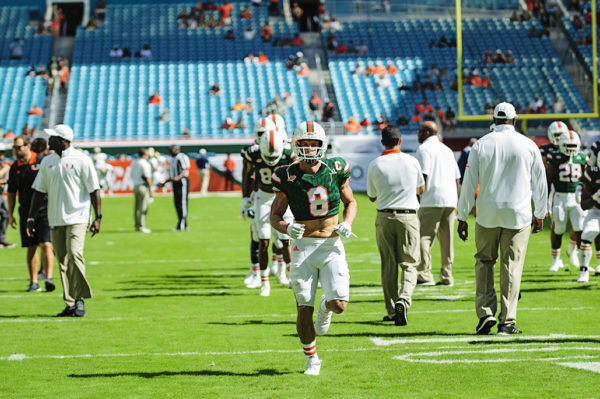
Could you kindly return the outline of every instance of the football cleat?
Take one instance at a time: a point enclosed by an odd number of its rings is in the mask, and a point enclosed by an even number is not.
[[[306,369],[304,372],[305,375],[319,375],[322,362],[316,355],[308,357],[307,358],[307,364]]]
[[[260,292],[259,295],[262,296],[270,296],[270,282],[268,281],[264,281],[261,286]]]
[[[247,285],[246,283],[247,288],[248,288],[252,289],[261,287],[261,280],[259,276],[255,276],[257,275],[253,272],[253,276],[252,276],[250,281]]]
[[[279,283],[287,286],[289,283],[289,281],[286,275],[286,269],[285,265],[280,264],[280,266],[278,272],[276,273],[276,277]]]
[[[568,249],[567,251],[567,255],[568,255],[570,260],[570,264],[575,267],[580,267],[579,257],[578,250],[575,248],[569,253]]]
[[[247,285],[252,281],[252,278],[255,274],[251,266],[250,269],[244,279],[244,284]]]
[[[580,269],[580,270],[577,281],[579,283],[585,283],[589,282],[589,271],[587,267],[583,266]]]
[[[326,300],[325,295],[321,295],[319,306],[317,312],[317,316],[314,324],[316,335],[320,336],[325,335],[328,330],[330,326],[331,321],[331,317],[333,312],[325,310],[321,310],[325,307]]]
[[[564,265],[562,261],[563,260],[559,258],[555,260],[554,260],[551,265],[549,269],[549,271],[553,272],[557,272],[558,271],[562,268],[564,267]],[[574,250],[573,252],[575,252]]]
[[[595,270],[595,275],[598,276],[600,275],[600,266],[599,264]]]

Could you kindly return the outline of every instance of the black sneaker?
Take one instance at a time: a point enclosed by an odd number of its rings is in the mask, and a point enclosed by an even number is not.
[[[497,321],[494,316],[485,316],[481,318],[480,318],[479,322],[476,328],[476,334],[479,335],[485,335],[489,334],[491,329],[497,322]]]
[[[17,245],[13,243],[1,242],[0,242],[0,247],[9,248],[13,248]]]
[[[390,322],[394,321],[394,318],[389,316],[390,315],[385,315],[382,320],[384,322]]]
[[[35,283],[31,282],[27,291],[28,292],[38,292],[42,290],[38,283]]]
[[[52,279],[46,279],[45,284],[45,288],[46,292],[50,292],[54,291],[56,287],[55,286]]]
[[[86,314],[85,313],[84,301],[80,299],[81,300],[76,300],[74,310],[74,316],[77,317],[82,317]]]
[[[64,310],[60,313],[55,316],[58,317],[73,317],[74,315],[74,313],[75,307],[72,307],[66,306]]]
[[[399,299],[396,303],[395,305],[395,309],[396,313],[394,321],[395,321],[395,325],[399,326],[403,326],[407,325],[407,318],[408,306],[405,300],[404,299]]]
[[[498,335],[522,334],[522,331],[516,328],[515,325],[511,324],[499,324],[498,327]]]

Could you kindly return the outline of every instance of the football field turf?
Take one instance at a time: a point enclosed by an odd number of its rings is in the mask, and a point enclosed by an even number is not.
[[[589,284],[576,284],[578,270],[547,272],[551,259],[548,229],[530,239],[523,277],[517,325],[524,333],[521,337],[475,336],[474,287],[474,219],[470,223],[470,237],[466,244],[455,238],[455,287],[417,287],[405,328],[381,322],[384,310],[374,226],[375,206],[363,195],[358,195],[358,216],[353,229],[358,237],[344,240],[351,277],[350,303],[344,315],[335,315],[327,336],[317,338],[317,350],[323,362],[320,377],[304,376],[305,360],[295,329],[295,302],[291,291],[271,278],[271,297],[259,297],[257,289],[247,289],[242,282],[249,265],[249,226],[239,215],[240,197],[190,198],[190,232],[172,233],[176,220],[172,197],[159,197],[151,206],[147,224],[153,234],[145,235],[133,231],[133,198],[104,198],[102,230],[98,236],[86,239],[85,256],[94,298],[87,301],[85,318],[53,318],[63,308],[62,291],[57,273],[55,293],[28,293],[24,249],[0,249],[0,398],[204,398],[211,397],[310,398],[384,397],[447,398],[516,397],[538,398],[563,397],[583,398],[600,397],[600,277],[591,275]],[[433,248],[434,274],[439,270],[439,246]],[[567,237],[563,237],[563,261],[567,264]],[[18,242],[17,231],[9,229],[9,241]]]

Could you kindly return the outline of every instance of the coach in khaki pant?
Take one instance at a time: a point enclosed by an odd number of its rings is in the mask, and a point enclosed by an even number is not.
[[[415,158],[400,151],[401,137],[400,129],[394,126],[388,126],[382,130],[382,143],[386,149],[381,156],[371,162],[368,169],[367,184],[367,193],[371,201],[377,201],[376,237],[381,259],[381,273],[385,304],[387,313],[383,321],[394,321],[396,325],[407,325],[407,310],[410,308],[412,295],[417,281],[417,266],[420,260],[419,243],[419,220],[416,214],[419,207],[417,195],[422,194],[424,190],[424,181],[419,163]],[[399,290],[398,283],[398,264],[402,268],[401,285]]]
[[[32,235],[35,230],[35,218],[43,200],[43,192],[48,194],[48,221],[52,228],[51,237],[54,250],[60,266],[60,272],[63,289],[63,297],[67,307],[56,316],[62,317],[71,316],[81,317],[85,315],[84,299],[92,298],[92,292],[85,275],[85,263],[83,252],[86,231],[90,220],[90,204],[93,205],[96,216],[90,227],[93,236],[100,231],[101,213],[101,203],[99,187],[96,171],[90,158],[71,146],[73,131],[69,126],[61,124],[44,131],[50,135],[49,146],[54,152],[43,159],[37,176],[32,186],[34,190],[27,220],[27,234]]]
[[[148,159],[149,159],[148,150],[143,148],[138,151],[139,158],[133,162],[130,168],[132,181],[134,188],[134,211],[135,227],[136,231],[148,234],[152,231],[146,227],[146,217],[152,197],[152,193],[151,189],[152,185],[152,169]]]
[[[418,268],[418,274],[417,285],[435,285],[433,274],[431,273],[432,265],[431,249],[437,234],[441,252],[441,267],[438,285],[447,285],[452,286],[454,282],[452,271],[454,256],[453,240],[454,234],[454,225],[460,178],[460,172],[452,150],[438,140],[437,135],[438,131],[437,124],[429,121],[422,124],[419,130],[418,140],[421,144],[417,150],[416,155],[422,170],[426,186],[425,191],[421,197],[418,214],[420,222],[420,245],[421,261]]]
[[[515,131],[516,111],[510,103],[500,103],[495,107],[494,114],[495,129],[474,144],[469,156],[458,205],[458,235],[464,241],[468,236],[467,218],[475,202],[474,198],[478,181],[480,188],[476,203],[477,209],[475,233],[476,251],[476,310],[479,322],[476,328],[476,334],[488,334],[496,322],[497,299],[494,287],[494,268],[500,248],[500,272],[501,310],[499,316],[498,334],[518,334],[522,332],[515,327],[522,271],[530,232],[530,225],[534,226],[533,233],[541,232],[546,211],[547,191],[544,167],[539,149],[532,140]],[[532,216],[531,204],[532,197],[536,209]]]

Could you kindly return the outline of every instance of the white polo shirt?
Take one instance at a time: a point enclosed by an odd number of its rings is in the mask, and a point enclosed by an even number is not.
[[[458,199],[456,180],[460,179],[460,172],[452,150],[444,144],[439,141],[438,137],[434,135],[426,139],[418,148],[415,155],[421,167],[423,174],[427,176],[425,192],[421,195],[421,199],[420,203],[421,207],[456,207]]]
[[[55,153],[46,156],[41,163],[39,172],[32,186],[37,191],[48,194],[48,219],[51,226],[63,226],[90,222],[91,210],[90,193],[99,189],[97,174],[92,161],[88,156],[70,146],[60,156]]]
[[[380,156],[371,162],[368,169],[367,182],[367,193],[369,197],[377,197],[377,210],[390,209],[409,209],[416,210],[420,207],[416,192],[417,188],[424,185],[424,180],[419,163],[416,158],[401,152],[397,152],[393,151],[386,151]]]
[[[130,167],[130,171],[132,182],[134,186],[143,185],[147,185],[147,180],[145,179],[150,179],[152,176],[152,169],[150,164],[147,160],[143,158],[139,158],[132,163]]]
[[[460,195],[457,218],[465,222],[474,204],[477,208],[476,222],[486,228],[500,227],[510,229],[520,229],[532,223],[532,212],[531,201],[533,197],[535,209],[534,215],[542,220],[546,215],[547,189],[545,172],[540,152],[536,144],[531,140],[519,133],[511,125],[498,125],[493,132],[489,133],[475,143],[469,155]],[[480,187],[476,203],[474,198],[478,182]]]

